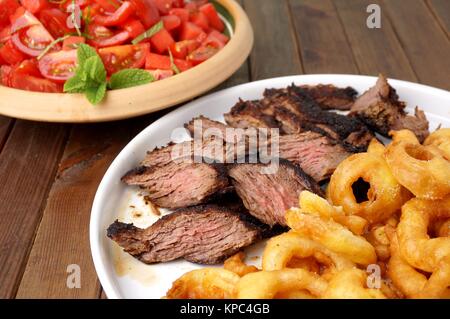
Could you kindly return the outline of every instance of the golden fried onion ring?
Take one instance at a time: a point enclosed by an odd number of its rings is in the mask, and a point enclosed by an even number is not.
[[[367,220],[359,216],[346,214],[341,207],[333,206],[325,199],[311,192],[307,191],[301,191],[299,198],[299,206],[302,211],[322,217],[328,219],[332,219],[338,223],[346,227],[355,234],[360,235],[364,233],[366,229],[367,225]]]
[[[302,212],[300,209],[292,208],[286,212],[286,217],[287,225],[296,232],[306,237],[318,242],[332,251],[341,254],[346,258],[355,263],[362,265],[367,265],[375,263],[377,258],[374,247],[363,237],[354,234],[345,227],[330,219],[325,219],[318,216]]]
[[[331,279],[325,292],[322,298],[329,299],[384,299],[387,297],[378,289],[374,289],[366,288],[365,286],[367,279],[367,274],[362,270],[355,268],[347,269],[340,272]]]
[[[406,133],[407,131],[390,132],[393,137],[393,142],[386,148],[385,157],[392,173],[399,182],[401,184],[413,193],[416,197],[428,199],[441,199],[450,193],[450,162],[443,157],[443,152],[436,147],[431,145],[427,146],[422,146],[417,139],[414,140],[410,135],[406,141],[401,137],[414,133]]]
[[[297,233],[291,231],[272,238],[267,242],[262,261],[262,267],[264,271],[268,271],[286,269],[292,258],[296,257],[301,259],[309,257],[314,257],[318,261],[325,264],[329,264],[330,269],[329,273],[333,274],[347,268],[351,268],[355,265],[350,261],[320,244],[302,236]]]
[[[234,298],[236,286],[240,278],[237,274],[227,270],[218,268],[205,268],[203,269],[193,270],[183,275],[173,283],[172,288],[167,293],[166,297],[169,299],[229,299]]]
[[[432,145],[437,147],[442,151],[445,158],[449,161],[450,161],[450,128],[442,128],[438,130],[429,135],[425,141],[424,144],[426,146]]]
[[[450,258],[450,237],[444,237],[430,238],[428,235],[428,227],[431,221],[440,218],[450,218],[450,195],[444,199],[435,201],[426,200],[415,198],[407,202],[402,208],[402,214],[397,229],[400,250],[405,260],[414,267],[431,273],[435,271],[443,258]]]
[[[244,252],[240,252],[225,260],[224,265],[224,269],[231,271],[235,273],[241,277],[249,273],[256,272],[260,270],[256,267],[252,265],[248,265],[244,262],[245,256]]]
[[[346,214],[354,214],[362,217],[373,223],[384,221],[401,208],[402,204],[406,201],[407,192],[397,181],[392,174],[386,162],[381,156],[371,153],[361,153],[352,155],[339,164],[331,178],[327,191],[328,196],[334,206],[342,206]],[[358,204],[353,192],[352,185],[360,178],[370,184],[370,188],[367,194],[368,200]]]
[[[450,261],[449,259],[441,261],[436,271],[432,273],[429,279],[423,274],[410,265],[403,258],[399,248],[398,236],[395,236],[391,241],[391,257],[388,264],[388,273],[389,277],[397,288],[408,298],[450,298],[450,289],[448,288],[450,285]]]
[[[327,287],[327,281],[316,274],[303,269],[288,269],[269,271],[262,271],[248,274],[241,278],[237,285],[237,298],[242,299],[271,299],[280,294],[287,293],[307,291],[314,296],[319,297],[324,293]]]
[[[369,144],[367,151],[367,153],[374,154],[372,155],[377,155],[383,157],[384,155],[385,150],[385,146],[378,140],[375,138],[373,138]]]

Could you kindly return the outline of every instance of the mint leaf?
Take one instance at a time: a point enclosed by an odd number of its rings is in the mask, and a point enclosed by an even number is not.
[[[95,105],[102,101],[106,93],[106,82],[102,82],[99,86],[95,87],[87,87],[85,91],[85,94],[90,103],[94,104]]]
[[[146,84],[154,81],[154,77],[147,71],[140,69],[124,69],[117,72],[112,75],[110,79],[109,86],[112,89],[119,89],[131,87]]]
[[[83,66],[83,70],[85,74],[88,74],[90,80],[91,80],[99,84],[105,82],[106,80],[106,72],[105,68],[101,59],[97,54],[96,56],[92,56],[90,57],[84,62]]]
[[[86,60],[91,57],[96,56],[97,56],[97,53],[94,48],[93,48],[86,44],[82,43],[80,43],[78,47],[77,52],[78,64],[81,66],[83,66]]]
[[[66,81],[64,85],[64,92],[71,93],[83,93],[86,87],[86,81],[79,74],[75,74],[74,76]]]
[[[162,20],[160,21],[154,25],[149,29],[143,33],[139,35],[134,39],[132,40],[132,44],[137,44],[147,38],[150,38],[157,33],[163,29],[164,25]]]

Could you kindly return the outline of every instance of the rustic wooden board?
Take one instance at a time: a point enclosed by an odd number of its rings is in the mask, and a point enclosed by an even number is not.
[[[450,1],[446,0],[427,0],[427,3],[434,14],[437,20],[441,25],[444,31],[450,39]]]
[[[359,70],[361,74],[376,75],[382,73],[389,77],[412,81],[416,81],[417,79],[406,55],[397,39],[388,16],[382,12],[381,29],[369,29],[365,23],[369,14],[366,11],[367,6],[374,2],[371,0],[336,0],[334,2],[346,33],[356,61]]]
[[[287,1],[283,0],[260,0],[256,1],[252,0],[244,0],[244,6],[252,24],[255,36],[255,43],[250,58],[250,73],[252,80],[256,80],[286,75],[300,74],[302,70],[295,37],[290,19],[289,7]]]
[[[67,127],[53,124],[42,124],[23,121],[17,121],[14,126],[6,143],[0,155],[0,201],[1,205],[0,216],[0,240],[1,244],[0,255],[0,298],[13,297],[17,289],[17,285],[23,272],[36,230],[42,215],[49,188],[54,178],[55,171],[61,155],[61,151],[66,139]]]
[[[9,135],[11,129],[14,122],[14,120],[10,118],[6,117],[0,116],[0,153]]]
[[[291,0],[292,16],[294,21],[304,67],[305,73],[349,73],[354,74],[358,73],[344,30],[331,0],[320,1],[312,0]]]
[[[432,13],[423,1],[416,0],[412,1],[394,0],[383,1],[383,14],[388,14],[391,22],[403,48],[418,78],[421,83],[430,85],[445,89],[450,90],[449,72],[450,68],[450,42]]]

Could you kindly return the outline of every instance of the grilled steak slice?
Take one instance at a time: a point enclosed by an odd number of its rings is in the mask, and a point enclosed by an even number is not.
[[[352,87],[340,88],[333,85],[324,85],[320,84],[313,86],[300,86],[301,89],[305,90],[307,94],[311,97],[318,103],[321,108],[326,110],[328,109],[349,110],[354,102],[358,93]]]
[[[221,132],[222,136],[226,136],[226,130],[229,126],[223,123],[209,119],[209,118],[203,116],[199,116],[194,118],[183,126],[189,131],[189,132],[192,138],[196,138],[196,135],[194,131],[195,127],[194,124],[197,123],[197,125],[201,124],[201,128],[200,132],[196,133],[200,136],[203,136],[203,134],[206,130],[211,129],[217,130]]]
[[[316,181],[320,182],[330,177],[340,163],[346,158],[352,154],[340,144],[333,140],[323,135],[309,131],[303,133],[284,135],[280,136],[279,141],[279,151],[280,157],[285,159],[301,167],[304,172],[310,176]]]
[[[258,101],[244,101],[240,99],[238,103],[234,106],[232,108],[229,113],[224,114],[225,122],[230,126],[236,128],[248,128],[252,127],[259,128],[278,128],[279,126],[277,122],[273,117],[262,112],[263,105]]]
[[[193,163],[189,162],[171,162],[161,167],[148,167],[142,166],[132,170],[122,177],[122,180],[129,185],[137,185],[146,190],[151,201],[161,207],[174,209],[187,206],[191,206],[207,202],[212,198],[215,193],[228,188],[229,182],[224,166],[219,164]]]
[[[206,264],[216,264],[221,262],[226,258],[234,254],[243,248],[261,239],[262,230],[255,224],[251,222],[251,218],[237,213],[230,209],[213,205],[202,205],[193,207],[180,209],[171,214],[165,216],[146,229],[141,229],[132,225],[116,221],[107,229],[107,236],[119,244],[125,251],[141,261],[148,264],[169,261],[181,258],[195,263]]]
[[[237,193],[250,213],[264,223],[271,226],[278,224],[285,226],[285,211],[292,207],[298,206],[298,199],[299,195],[302,190],[308,190],[320,195],[324,194],[321,189],[312,178],[305,173],[297,166],[284,159],[280,159],[278,169],[273,173],[265,174],[264,168],[267,168],[268,164],[252,164],[248,163],[244,164],[233,164],[228,168],[228,172]]]
[[[295,86],[290,86],[287,93],[282,93],[270,94],[266,92],[266,96],[264,104],[265,106],[264,110],[269,113],[273,112],[279,118],[279,110],[282,109],[296,115],[291,121],[298,123],[298,128],[307,127],[310,131],[312,126],[318,128],[332,138],[349,144],[361,149],[366,148],[373,136],[372,132],[358,119],[349,117],[339,114],[322,110],[320,106],[302,89]],[[283,125],[283,130],[287,130]]]
[[[375,85],[357,99],[351,109],[350,115],[357,117],[366,123],[369,127],[383,135],[387,136],[390,130],[408,129],[414,132],[421,142],[429,135],[429,124],[423,112],[416,107],[414,116],[406,114],[404,110],[405,106],[404,102],[400,101],[395,89],[390,86],[386,78],[382,75],[380,75]]]

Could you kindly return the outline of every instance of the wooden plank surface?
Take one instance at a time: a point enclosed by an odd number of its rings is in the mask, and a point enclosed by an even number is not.
[[[14,122],[14,120],[10,118],[2,116],[0,116],[0,153],[9,135],[11,129]]]
[[[28,256],[43,209],[50,185],[54,178],[54,173],[60,158],[62,148],[66,139],[66,127],[62,125],[16,121],[14,126],[0,156],[0,201],[1,205],[0,216],[0,269],[0,298],[8,298],[14,296]]]
[[[331,0],[291,0],[290,4],[292,11],[292,16],[294,21],[305,72],[310,73],[358,73],[347,39],[338,16]]]
[[[411,0],[406,2],[403,0],[385,0],[383,3],[383,14],[388,14],[391,22],[403,48],[418,78],[421,83],[445,89],[450,90],[449,72],[450,68],[450,43],[447,37],[424,1],[418,0]]]
[[[447,35],[448,38],[450,38],[450,1],[448,0],[427,0],[427,3],[430,8],[432,12],[435,16],[437,20],[440,24],[443,30]]]
[[[290,17],[289,7],[287,1],[283,0],[279,0],[275,1],[271,0],[244,0],[244,7],[251,21],[255,35],[255,41],[253,50],[250,57],[250,73],[252,80],[256,80],[279,76],[299,74],[302,70],[301,63]]]
[[[368,14],[365,9],[375,1],[372,0],[335,0],[334,3],[341,20],[349,41],[356,63],[361,74],[376,75],[382,73],[391,78],[395,78],[412,81],[416,81],[417,79],[406,55],[394,32],[390,21],[387,15],[382,13],[381,18],[381,28],[377,29],[369,29],[366,24]]]

